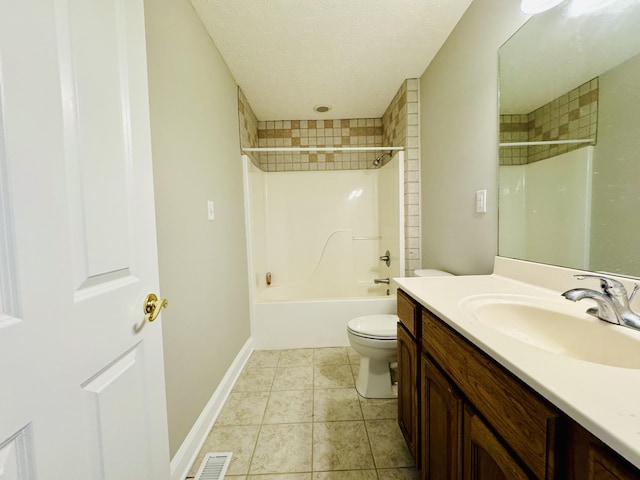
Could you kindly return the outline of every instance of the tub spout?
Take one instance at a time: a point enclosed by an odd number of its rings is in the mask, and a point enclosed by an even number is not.
[[[379,279],[374,279],[374,283],[377,284],[388,284],[390,283],[390,279],[388,278],[383,278]]]

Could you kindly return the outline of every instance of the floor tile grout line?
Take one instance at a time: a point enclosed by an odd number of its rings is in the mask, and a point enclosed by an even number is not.
[[[373,446],[372,448],[371,440],[367,426],[367,424],[364,413],[364,409],[362,407],[362,402],[360,399],[360,395],[356,387],[356,393],[358,396],[358,401],[361,412],[362,417],[364,426],[371,455],[373,462],[376,478],[378,480],[379,480],[379,470],[375,458],[373,451]],[[364,398],[366,397],[361,397]]]
[[[269,393],[265,407],[258,430],[253,446],[251,456],[248,463],[247,471],[246,476],[248,477],[251,473],[251,469],[253,462],[258,443],[260,436],[262,432],[262,428],[264,424],[264,417],[266,414],[266,412],[273,387],[273,384],[275,380],[275,373],[274,378],[269,389]],[[280,353],[278,356],[278,364],[279,362]]]
[[[310,389],[301,389],[311,391],[311,460],[310,471],[290,472],[285,473],[309,473],[312,477],[317,472],[325,472],[342,471],[337,469],[319,470],[314,470],[315,423],[352,422],[362,421],[367,436],[367,440],[373,461],[373,466],[369,468],[354,468],[346,470],[370,470],[375,471],[375,478],[380,479],[382,469],[378,467],[373,451],[372,441],[365,415],[366,398],[360,396],[355,387],[355,374],[353,370],[348,347],[330,347],[340,349],[346,356],[346,362],[333,359],[328,355],[327,363],[316,364],[317,361],[322,361],[318,355],[320,349],[309,349],[311,354],[312,380]],[[318,411],[316,407],[316,394],[319,390],[339,390],[338,389],[353,390],[357,397],[360,420],[350,419],[325,419],[321,422],[315,421]],[[351,386],[337,385],[329,386],[323,389],[319,389],[316,383],[316,367],[333,367],[344,365],[348,366],[352,381]],[[269,404],[273,398],[273,394],[280,391],[274,390],[275,378],[274,372],[274,378],[267,391],[267,400],[258,427],[258,433],[254,442],[246,476],[251,476],[251,468],[254,461],[259,438],[263,432],[264,425],[271,425],[265,423],[266,415]],[[372,419],[382,420],[389,419],[383,412],[382,418],[377,418],[380,412],[375,406],[371,404],[372,412]],[[304,358],[299,358],[304,362],[290,364],[282,367],[292,367],[309,365]],[[307,422],[293,422],[291,417],[284,416],[282,424],[298,424]],[[277,353],[276,371],[280,367],[283,350]],[[406,468],[398,466],[393,468],[389,467],[386,469],[399,469]],[[252,366],[259,366],[256,362]],[[288,349],[293,351],[298,349]]]
[[[367,428],[367,423],[368,422],[364,421],[364,426],[367,436],[367,441],[368,441],[374,466],[376,472],[376,476],[379,480],[379,467],[376,461],[371,440],[371,438],[368,427]]]

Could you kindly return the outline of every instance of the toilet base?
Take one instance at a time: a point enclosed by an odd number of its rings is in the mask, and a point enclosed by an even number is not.
[[[361,357],[359,370],[356,382],[356,389],[361,397],[375,399],[384,399],[397,398],[397,388],[393,388],[390,371],[390,363],[387,359],[382,360],[378,360],[367,357]]]

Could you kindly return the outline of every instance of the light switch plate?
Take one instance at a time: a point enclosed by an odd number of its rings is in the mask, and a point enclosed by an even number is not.
[[[212,200],[208,200],[207,203],[207,219],[211,221],[215,219],[214,207],[214,203]]]
[[[476,193],[476,213],[486,213],[487,209],[486,204],[487,190],[485,189],[483,190],[478,190]]]

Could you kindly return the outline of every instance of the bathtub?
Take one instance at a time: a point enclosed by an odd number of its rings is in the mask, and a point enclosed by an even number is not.
[[[264,172],[254,166],[247,155],[243,157],[245,192],[245,213],[251,305],[251,335],[256,349],[306,348],[349,345],[346,329],[349,320],[359,316],[375,314],[392,314],[396,312],[395,289],[387,296],[388,284],[375,285],[374,278],[404,277],[404,229],[403,152],[398,152],[389,163],[379,169],[305,172]],[[390,252],[391,265],[379,260],[386,252]]]
[[[349,320],[358,316],[376,314],[396,314],[396,298],[395,291],[391,290],[391,295],[386,295],[387,285],[378,286],[364,285],[342,292],[340,297],[333,295],[329,298],[313,298],[312,290],[307,292],[296,286],[273,286],[256,293],[256,299],[253,304],[253,318],[252,335],[256,349],[312,348],[349,345],[346,329]]]

